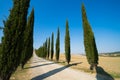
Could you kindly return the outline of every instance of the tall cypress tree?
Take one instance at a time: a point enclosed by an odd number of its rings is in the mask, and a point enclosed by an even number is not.
[[[52,33],[51,42],[51,60],[53,60],[54,52],[54,33]]]
[[[2,44],[0,42],[0,57],[1,59],[2,49]]]
[[[28,26],[30,26],[31,31],[30,32],[30,40],[29,38],[30,42],[29,41],[30,45],[29,43],[29,48],[28,52],[29,50],[29,55],[28,59],[32,57],[34,48],[33,47],[33,40],[34,28],[34,9],[33,7],[30,17],[30,22],[28,18]],[[29,24],[30,24],[31,25],[29,25]],[[26,54],[26,56],[27,56],[27,55]]]
[[[66,20],[66,28],[65,41],[65,57],[68,64],[69,64],[70,60],[71,60],[71,56],[70,51],[71,53],[70,48],[70,38],[69,29],[68,20]]]
[[[48,49],[47,40],[46,38],[45,45],[45,58],[47,58],[47,51],[48,53],[47,49],[48,51],[47,47]]]
[[[0,79],[3,80],[9,80],[9,79],[11,75],[16,69],[20,63],[21,55],[23,47],[24,42],[23,41],[23,34],[26,24],[27,18],[27,14],[30,0],[13,0],[13,7],[8,18],[5,22],[4,27],[4,37],[2,43],[2,51],[0,63]]]
[[[45,58],[46,58],[46,52],[45,45],[45,41],[43,44],[43,51],[42,55],[43,53],[42,57]]]
[[[82,5],[82,20],[83,24],[84,36],[84,43],[86,55],[88,62],[91,66],[90,69],[93,70],[93,67],[96,66],[97,66],[98,62],[98,52],[96,46],[94,35],[94,33],[93,33],[89,23],[87,19],[85,8],[83,3]]]
[[[60,34],[59,27],[57,33],[56,46],[56,61],[59,61],[59,57],[60,49]]]
[[[24,47],[23,52],[22,51],[21,64],[22,66],[21,67],[23,68],[25,64],[29,59],[32,55],[33,51],[33,34],[34,20],[34,9],[32,9],[31,13],[28,19],[28,20],[24,33],[24,45],[23,43]]]
[[[48,50],[47,57],[49,60],[50,50],[50,37],[48,40]]]

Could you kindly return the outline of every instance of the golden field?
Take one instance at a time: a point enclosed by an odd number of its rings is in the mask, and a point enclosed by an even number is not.
[[[120,57],[103,57],[99,56],[99,65],[98,66],[102,67],[104,70],[105,71],[110,74],[114,77],[116,78],[120,78]],[[90,66],[87,61],[86,56],[76,54],[72,54],[71,56],[71,60],[70,64],[77,63],[79,64],[76,65],[71,67],[73,68],[81,70],[86,72],[90,72],[89,67]],[[60,54],[60,58],[59,62],[65,62],[65,55],[64,54]],[[61,63],[65,65],[68,63]]]

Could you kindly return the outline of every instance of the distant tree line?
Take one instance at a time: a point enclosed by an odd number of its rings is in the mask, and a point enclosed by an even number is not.
[[[51,40],[50,37],[49,39],[46,39],[46,40],[40,48],[36,50],[36,54],[40,57],[47,59],[53,60],[54,54],[54,33],[52,32]],[[66,27],[65,42],[65,57],[66,55],[65,59],[66,57],[66,61],[69,65],[70,59],[71,61],[71,56],[70,51],[71,53],[70,48],[70,38],[69,29],[68,20],[66,20]],[[59,61],[60,53],[60,30],[58,26],[57,35],[55,47],[55,54],[56,52],[55,57],[55,58],[57,62]],[[50,41],[51,41],[51,45],[50,46]]]
[[[82,12],[82,21],[84,33],[84,45],[86,54],[87,60],[90,65],[90,70],[93,70],[94,67],[97,67],[98,63],[98,58],[99,60],[98,55],[98,53],[95,40],[94,34],[90,25],[87,19],[85,8],[83,3],[82,5],[82,10],[81,8]],[[66,20],[66,24],[65,39],[65,54],[66,62],[69,64],[71,60],[71,56],[70,52],[71,54],[70,43],[70,36],[69,29],[68,20]],[[60,45],[60,32],[58,27],[58,29],[56,43],[56,51],[55,58],[56,56],[56,61],[59,61]],[[36,51],[37,55],[41,57],[46,58],[46,56],[50,54],[47,54],[44,52],[44,45],[37,50]],[[47,51],[51,54],[51,60],[53,60],[54,50],[54,38],[53,38],[54,36],[52,32],[51,43],[51,53],[50,50],[49,49],[45,49],[48,50],[50,51]],[[50,58],[48,57],[47,57],[48,60]]]
[[[25,64],[30,58],[32,56],[33,50],[33,34],[34,18],[34,8],[32,11],[28,19],[27,18],[28,11],[30,0],[13,0],[13,8],[10,10],[10,14],[8,18],[6,19],[8,20],[3,21],[4,25],[3,31],[4,35],[2,39],[2,43],[0,45],[0,80],[9,80],[11,75],[13,74],[11,73],[14,73],[18,66],[21,64],[22,69],[23,68]]]

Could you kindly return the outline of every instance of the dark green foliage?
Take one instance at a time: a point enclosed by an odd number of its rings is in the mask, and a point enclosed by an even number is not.
[[[22,66],[21,67],[23,68],[25,64],[30,58],[32,56],[33,50],[33,34],[34,20],[34,9],[32,9],[31,13],[28,19],[28,20],[24,33],[24,45],[23,43],[24,47],[21,58],[21,64]]]
[[[1,55],[2,51],[1,53],[2,49],[2,44],[0,42],[0,57],[1,59]]]
[[[44,58],[45,54],[44,56],[44,47],[43,46],[38,49],[36,51],[37,56],[42,57]]]
[[[60,49],[60,34],[59,27],[57,33],[56,46],[56,61],[59,61],[59,57]]]
[[[50,51],[50,37],[48,40],[48,48],[47,52],[48,50],[47,55],[48,60],[49,59]]]
[[[38,49],[36,51],[37,56],[44,58],[47,58],[47,39],[46,42],[42,44],[44,45],[42,46]]]
[[[86,55],[88,62],[91,66],[91,68],[95,66],[97,66],[98,62],[98,52],[96,46],[94,35],[94,33],[93,33],[89,23],[87,19],[85,8],[83,4],[82,5],[82,19],[83,23],[84,35],[84,43]]]
[[[46,47],[46,42],[44,43],[43,44],[42,49],[43,47],[42,52],[41,50],[39,54],[41,54],[40,58],[41,57],[46,58],[47,54]]]
[[[27,18],[28,9],[30,0],[13,0],[13,7],[7,20],[5,21],[4,26],[4,37],[2,43],[2,49],[0,59],[0,80],[9,80],[9,79],[11,75],[16,69],[20,63],[21,55],[23,48],[23,37],[26,24]]]
[[[48,51],[47,47],[48,49],[47,40],[46,38],[45,47],[45,56],[46,54],[45,58],[47,58],[47,51],[48,53],[47,49]]]
[[[52,33],[51,42],[51,60],[53,60],[54,52],[54,33]]]
[[[41,57],[46,58],[46,54],[45,43],[43,43],[43,54],[42,52],[43,56]]]
[[[0,60],[1,60],[2,54],[2,43],[0,43]],[[0,42],[3,42],[3,38],[5,37],[2,37],[2,41]],[[0,68],[1,66],[1,61],[0,62]]]
[[[71,53],[70,48],[70,38],[69,29],[68,20],[66,20],[66,28],[65,41],[65,57],[68,64],[69,64],[70,60],[71,60],[71,56],[70,51]]]

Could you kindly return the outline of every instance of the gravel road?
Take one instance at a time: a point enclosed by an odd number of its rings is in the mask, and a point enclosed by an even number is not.
[[[75,66],[75,64],[72,64],[68,66],[63,66],[50,61],[45,60],[36,56],[35,51],[34,54],[30,62],[31,62],[30,67],[26,67],[25,69],[29,69],[28,74],[29,72],[29,78],[28,80],[31,80],[29,79],[33,80],[96,80],[94,73],[93,75],[88,73],[77,71],[79,70],[74,70],[69,67],[71,66]]]
[[[43,59],[36,56],[35,52],[34,51],[33,56],[27,64],[29,64],[28,66],[24,66],[26,67],[22,70],[18,70],[15,72],[17,72],[16,74],[12,76],[10,80],[114,80],[114,79],[106,77],[101,75],[97,75],[97,76],[96,78],[96,74],[92,74],[83,72],[84,71],[76,70],[69,67],[77,65],[77,63],[64,66],[62,65],[60,65],[54,62]]]

